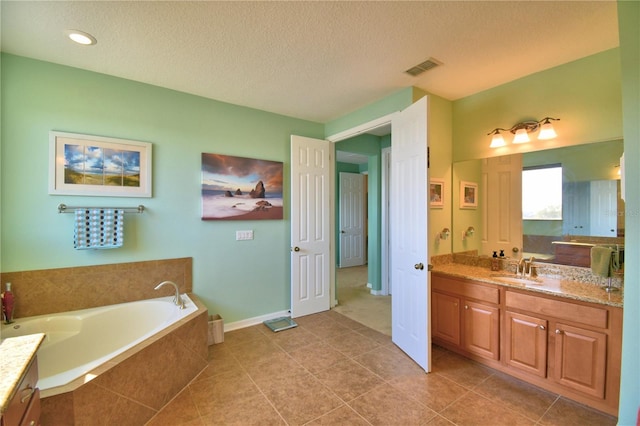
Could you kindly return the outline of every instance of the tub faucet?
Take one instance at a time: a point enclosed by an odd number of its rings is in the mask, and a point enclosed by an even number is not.
[[[185,307],[184,302],[180,295],[178,287],[174,282],[170,281],[163,281],[154,288],[154,290],[158,290],[166,284],[168,284],[172,285],[175,289],[175,296],[173,301],[179,309],[184,309]]]

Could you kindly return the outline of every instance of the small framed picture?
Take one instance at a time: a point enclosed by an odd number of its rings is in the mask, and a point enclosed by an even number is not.
[[[460,209],[473,209],[477,208],[478,198],[478,184],[474,182],[462,181],[460,183]]]
[[[443,208],[444,204],[444,196],[445,192],[444,183],[444,179],[435,178],[431,178],[429,186],[429,203],[430,207],[435,208]]]

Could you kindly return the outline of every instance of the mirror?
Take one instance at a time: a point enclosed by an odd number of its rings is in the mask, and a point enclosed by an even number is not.
[[[595,143],[517,154],[522,156],[522,168],[538,170],[553,166],[562,166],[561,197],[561,206],[554,206],[556,217],[551,213],[550,218],[522,219],[520,224],[522,229],[522,255],[551,262],[576,266],[589,266],[588,252],[594,244],[624,245],[624,203],[620,197],[620,158],[623,152],[623,141],[614,141]],[[482,218],[483,207],[474,210],[464,210],[456,204],[454,193],[453,219],[453,235],[462,235],[470,225],[476,229],[475,238],[456,238],[453,242],[453,252],[476,250],[482,255],[491,255],[491,252],[483,252],[481,240],[488,222],[496,218]],[[454,163],[452,188],[459,186],[461,180],[479,182],[478,192],[497,190],[483,186],[482,169],[482,159]],[[521,194],[524,201],[533,197],[534,190],[530,189]],[[539,181],[540,185],[550,188],[549,184]]]

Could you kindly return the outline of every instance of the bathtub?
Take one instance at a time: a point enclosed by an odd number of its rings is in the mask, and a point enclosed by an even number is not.
[[[37,353],[39,378],[38,385],[41,391],[65,385],[82,376],[138,344],[197,311],[199,307],[184,293],[185,309],[179,309],[173,302],[173,296],[139,301],[62,313],[37,316],[19,319],[12,324],[2,325],[0,337],[5,338],[36,333],[45,333],[45,339]]]

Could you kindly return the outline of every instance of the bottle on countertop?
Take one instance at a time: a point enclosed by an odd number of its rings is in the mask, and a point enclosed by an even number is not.
[[[4,315],[5,321],[8,324],[13,322],[14,298],[14,296],[11,290],[11,283],[6,283],[6,289],[2,296],[2,310]]]
[[[497,251],[493,251],[493,255],[491,261],[491,271],[498,271],[500,267],[499,259],[498,256]]]

